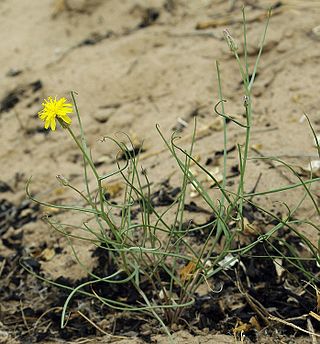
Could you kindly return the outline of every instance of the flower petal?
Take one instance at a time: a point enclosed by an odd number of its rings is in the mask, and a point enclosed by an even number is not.
[[[69,124],[71,124],[72,120],[71,121],[70,117],[65,114],[63,115],[58,116],[66,123]]]
[[[48,116],[45,121],[45,129],[48,129],[50,124],[50,119]]]
[[[55,131],[56,127],[56,122],[54,116],[51,120],[50,127],[51,125],[51,130],[54,131]]]

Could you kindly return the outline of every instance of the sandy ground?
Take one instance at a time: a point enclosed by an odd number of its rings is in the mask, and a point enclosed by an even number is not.
[[[54,0],[0,0],[0,39],[1,43],[0,64],[0,136],[1,181],[10,186],[11,191],[2,192],[1,197],[19,205],[25,198],[25,185],[28,178],[33,177],[32,192],[40,198],[51,202],[70,201],[70,195],[58,185],[55,176],[61,173],[77,186],[82,184],[79,152],[63,130],[45,133],[37,116],[43,98],[50,96],[69,97],[71,89],[78,93],[77,101],[93,156],[100,164],[99,171],[106,174],[112,170],[116,147],[107,141],[101,142],[101,138],[108,135],[122,137],[119,132],[127,132],[136,143],[144,142],[141,160],[149,175],[149,179],[159,183],[169,177],[175,180],[175,166],[155,128],[157,123],[167,138],[182,122],[181,143],[187,146],[193,126],[193,117],[197,113],[199,133],[195,153],[203,163],[215,153],[223,148],[222,125],[212,109],[218,99],[217,91],[216,60],[220,61],[227,113],[237,116],[243,115],[243,94],[237,66],[224,40],[222,30],[228,28],[236,40],[242,41],[241,8],[243,4],[247,4],[249,48],[249,59],[252,64],[258,51],[258,45],[265,21],[264,11],[277,1],[161,0]],[[320,41],[320,5],[319,1],[285,0],[274,10],[267,36],[266,43],[254,90],[254,125],[251,155],[278,156],[300,168],[308,166],[308,161],[317,159],[312,133],[302,113],[308,114],[316,132],[320,131],[319,71]],[[271,168],[267,163],[251,161],[248,166],[247,191],[252,189],[261,173],[257,192],[297,182],[297,178],[289,174],[281,167]],[[44,242],[50,249],[61,239],[39,220],[22,227],[25,249],[30,252]],[[57,278],[62,274],[73,279],[84,274],[70,257],[67,248],[58,258],[44,261],[42,266],[50,278]],[[291,208],[301,200],[304,191],[298,189],[292,194],[282,193],[272,199],[264,198],[261,203],[275,206],[275,201],[285,201]],[[231,123],[228,127],[229,132],[228,148],[244,141],[244,131]],[[319,218],[307,200],[296,214],[319,224]],[[303,229],[314,243],[318,240],[317,232],[307,227]],[[90,266],[90,250],[80,249],[81,257]],[[0,242],[1,255],[6,256],[12,252]],[[229,162],[229,169],[235,162],[233,154]],[[313,188],[319,193],[319,184]],[[211,342],[225,343],[222,339]],[[239,42],[240,53],[244,50]]]

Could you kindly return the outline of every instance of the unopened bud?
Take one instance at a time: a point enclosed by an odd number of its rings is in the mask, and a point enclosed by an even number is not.
[[[68,178],[67,180],[64,176],[60,175],[57,175],[56,177],[58,181],[59,181],[61,185],[66,186],[70,185],[69,184]]]
[[[232,52],[234,52],[238,50],[238,47],[235,41],[227,29],[223,30],[223,33],[229,47]]]
[[[249,96],[245,95],[244,98],[244,106],[247,107],[248,107],[250,100]]]

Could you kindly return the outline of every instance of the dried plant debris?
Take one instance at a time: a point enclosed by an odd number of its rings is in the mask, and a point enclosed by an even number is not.
[[[208,285],[196,294],[195,303],[185,311],[179,328],[189,327],[200,330],[207,329],[224,333],[238,333],[241,329],[255,343],[260,328],[272,329],[268,315],[285,318],[296,318],[292,322],[298,326],[305,326],[304,314],[316,312],[317,302],[313,286],[303,283],[304,276],[300,270],[301,265],[312,274],[316,274],[318,270],[316,262],[310,261],[300,262],[298,268],[287,259],[274,260],[266,258],[276,255],[290,256],[287,246],[281,244],[281,239],[301,251],[300,242],[285,229],[278,233],[281,237],[257,244],[249,253],[241,257],[229,254],[222,266],[222,270],[207,280]],[[43,242],[38,250],[40,254],[34,256],[27,255],[22,243],[23,231],[13,231],[9,236],[11,243],[5,242],[16,253],[6,258],[0,256],[0,263],[3,262],[2,277],[4,281],[0,287],[2,298],[8,308],[13,300],[21,303],[21,308],[16,308],[6,316],[3,321],[6,327],[22,341],[56,338],[70,340],[99,334],[98,330],[87,322],[77,311],[80,310],[95,323],[99,323],[106,330],[118,335],[140,336],[141,339],[150,340],[150,336],[158,332],[157,325],[150,326],[152,320],[147,316],[142,318],[132,313],[129,318],[125,313],[119,313],[100,303],[98,299],[93,300],[80,294],[76,294],[69,308],[70,316],[66,329],[60,330],[60,320],[61,308],[69,293],[68,290],[52,286],[30,274],[26,269],[43,277],[42,262],[53,258],[58,259],[63,249],[49,247]],[[138,306],[142,300],[140,295],[128,284],[119,288],[117,284],[108,284],[100,282],[82,289],[91,293],[93,288],[98,295]],[[109,254],[105,247],[98,247],[91,253],[97,260],[93,273],[99,276],[110,275],[117,271],[117,257]],[[159,190],[151,195],[153,206],[171,205],[181,190],[170,185],[168,181],[164,181]],[[188,236],[198,242],[207,237],[208,231],[212,230],[215,218],[212,214],[207,221],[207,227],[203,224],[188,223],[186,228],[191,229],[201,225],[200,231],[190,231]],[[192,262],[180,264],[180,274],[187,283],[192,277],[195,266]],[[258,209],[253,206],[246,206],[244,210],[245,217],[250,223],[262,219]],[[147,280],[141,282],[141,287],[149,298],[157,298],[162,297]],[[89,276],[76,282],[67,279],[62,276],[53,282],[70,287],[91,280]],[[28,209],[29,204],[22,204],[11,212],[16,221],[28,221],[23,217],[19,220],[19,215],[23,209]],[[192,202],[185,206],[189,212],[207,212]],[[289,336],[294,330],[290,327],[279,326],[278,331]],[[13,208],[12,203],[1,201],[4,213]],[[160,279],[169,283],[171,277],[163,270]],[[315,330],[319,330],[319,324],[314,317],[311,324]],[[180,295],[180,287],[173,285],[173,294]],[[234,247],[239,248],[241,241],[235,240]],[[123,280],[127,276],[123,273],[116,277]],[[21,319],[21,309],[24,314],[27,324]],[[219,253],[212,252],[212,262]],[[26,327],[36,322],[36,327]],[[15,276],[12,280],[12,271]],[[41,321],[35,321],[41,317]]]
[[[7,77],[15,77],[21,74],[23,71],[19,69],[14,68],[10,68],[6,74]]]
[[[19,87],[16,88],[8,93],[7,94],[0,102],[0,114],[4,112],[8,112],[14,108],[15,108],[18,103],[24,98],[27,98],[31,96],[30,94],[36,93],[38,91],[42,89],[43,85],[40,79],[30,83],[26,85]],[[37,98],[38,102],[39,98]]]
[[[157,191],[152,194],[150,198],[153,206],[168,206],[175,202],[176,198],[181,191],[181,187],[174,187],[170,186],[169,182],[166,180],[166,181],[162,183],[162,187]]]
[[[5,182],[1,181],[0,182],[0,193],[9,192],[13,192],[12,188]]]
[[[25,91],[17,89],[10,92],[1,100],[0,105],[0,113],[7,112],[9,111],[16,106],[17,103],[19,103],[21,95],[22,96],[24,92]]]
[[[17,206],[5,199],[0,199],[0,235],[4,234],[11,226],[15,229],[21,228],[24,224],[36,221],[38,217],[39,209],[39,205],[36,204],[27,200],[23,201],[22,203]]]
[[[155,8],[146,8],[144,11],[142,20],[140,24],[137,26],[141,29],[150,26],[155,23],[158,18],[159,18],[160,14],[159,10]]]
[[[90,14],[96,10],[102,2],[102,0],[54,0],[53,5],[52,18],[54,19],[60,15],[64,13],[73,14],[79,13],[82,14]]]

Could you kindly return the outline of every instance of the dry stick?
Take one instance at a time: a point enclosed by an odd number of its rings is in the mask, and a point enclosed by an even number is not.
[[[1,264],[0,269],[0,277],[1,277],[4,267],[6,263],[6,259],[5,258]]]
[[[242,283],[239,277],[238,271],[236,269],[236,275],[237,281],[236,283],[240,292],[245,298],[252,310],[256,312],[266,325],[270,325],[268,318],[270,316],[269,313],[262,304],[250,295],[245,291]]]
[[[182,294],[180,297],[180,304],[182,304],[187,303],[190,296],[189,292],[196,283],[200,275],[199,272],[199,270],[196,270],[191,281],[189,285],[188,285],[184,288],[182,288]],[[181,308],[177,309],[172,320],[172,323],[176,323],[177,321],[182,315],[185,310],[182,306]]]
[[[319,315],[312,311],[311,312],[310,310],[309,315],[313,317],[318,321],[320,322],[320,315]]]
[[[242,293],[242,294],[245,298],[247,302],[248,302],[250,306],[263,320],[267,325],[270,325],[270,321],[269,323],[267,316],[266,318],[263,313],[268,314],[269,314],[260,302],[258,301],[246,292]],[[261,310],[259,309],[260,307],[261,309]],[[261,311],[262,310],[264,311]]]
[[[16,336],[10,341],[4,342],[7,344],[15,344],[19,338],[21,343],[21,338],[25,336],[26,335],[30,335],[32,331],[33,334],[35,330],[35,328],[33,327],[27,330],[22,332],[18,335]],[[48,330],[52,324],[52,322],[53,321],[47,320],[48,324],[47,326],[42,328],[43,332],[43,333],[47,333]]]
[[[282,0],[283,6],[285,6],[287,8],[302,8],[300,9],[307,8],[319,8],[320,6],[320,4],[313,0],[310,0],[308,3],[308,0],[300,1],[302,0]],[[270,1],[266,2],[269,3],[269,2]]]
[[[34,325],[33,326],[34,329],[36,329],[42,318],[47,314],[55,310],[59,310],[60,311],[64,308],[60,306],[55,306],[57,307],[53,307],[49,309],[42,313],[36,321]]]
[[[197,23],[196,28],[198,30],[203,30],[211,28],[216,28],[222,26],[229,26],[235,24],[239,24],[243,22],[243,18],[239,16],[238,18],[235,18],[234,15],[228,15],[221,18],[219,18],[215,19]],[[250,15],[246,18],[246,23],[250,23],[264,21],[266,18],[266,14],[264,10],[262,13],[261,13]],[[285,8],[281,7],[272,10],[272,16],[282,14],[280,13],[284,12],[284,9]]]
[[[23,322],[27,329],[30,331],[30,328],[26,320],[25,315],[23,309],[22,301],[20,299],[20,309],[22,316]]]
[[[285,154],[277,155],[277,158],[318,158],[318,155],[314,154],[305,154],[301,152],[300,154],[299,152],[295,154]]]
[[[71,342],[65,342],[68,344],[82,344],[89,343],[94,341],[96,344],[96,340],[95,338],[91,339],[81,339],[81,337],[79,341],[79,339]]]
[[[307,322],[307,326],[309,331],[313,333],[315,333],[311,320],[308,317]],[[312,343],[313,344],[318,344],[318,342],[316,336],[314,334],[310,334],[311,339]]]
[[[78,309],[77,313],[79,314],[86,320],[94,327],[99,331],[105,335],[111,337],[119,339],[128,339],[127,337],[123,336],[118,336],[112,335],[106,332],[102,329],[96,324],[80,311]]]
[[[280,318],[270,315],[268,318],[269,320],[276,321],[285,325],[289,326],[305,333],[311,335],[315,336],[320,338],[320,334],[314,333],[308,330],[306,330],[298,326]]]
[[[174,38],[195,37],[213,38],[218,40],[222,41],[221,37],[219,37],[217,33],[211,32],[203,31],[205,32],[197,31],[186,31],[188,32],[178,33],[174,33],[170,32],[166,34],[168,35],[166,36]]]

